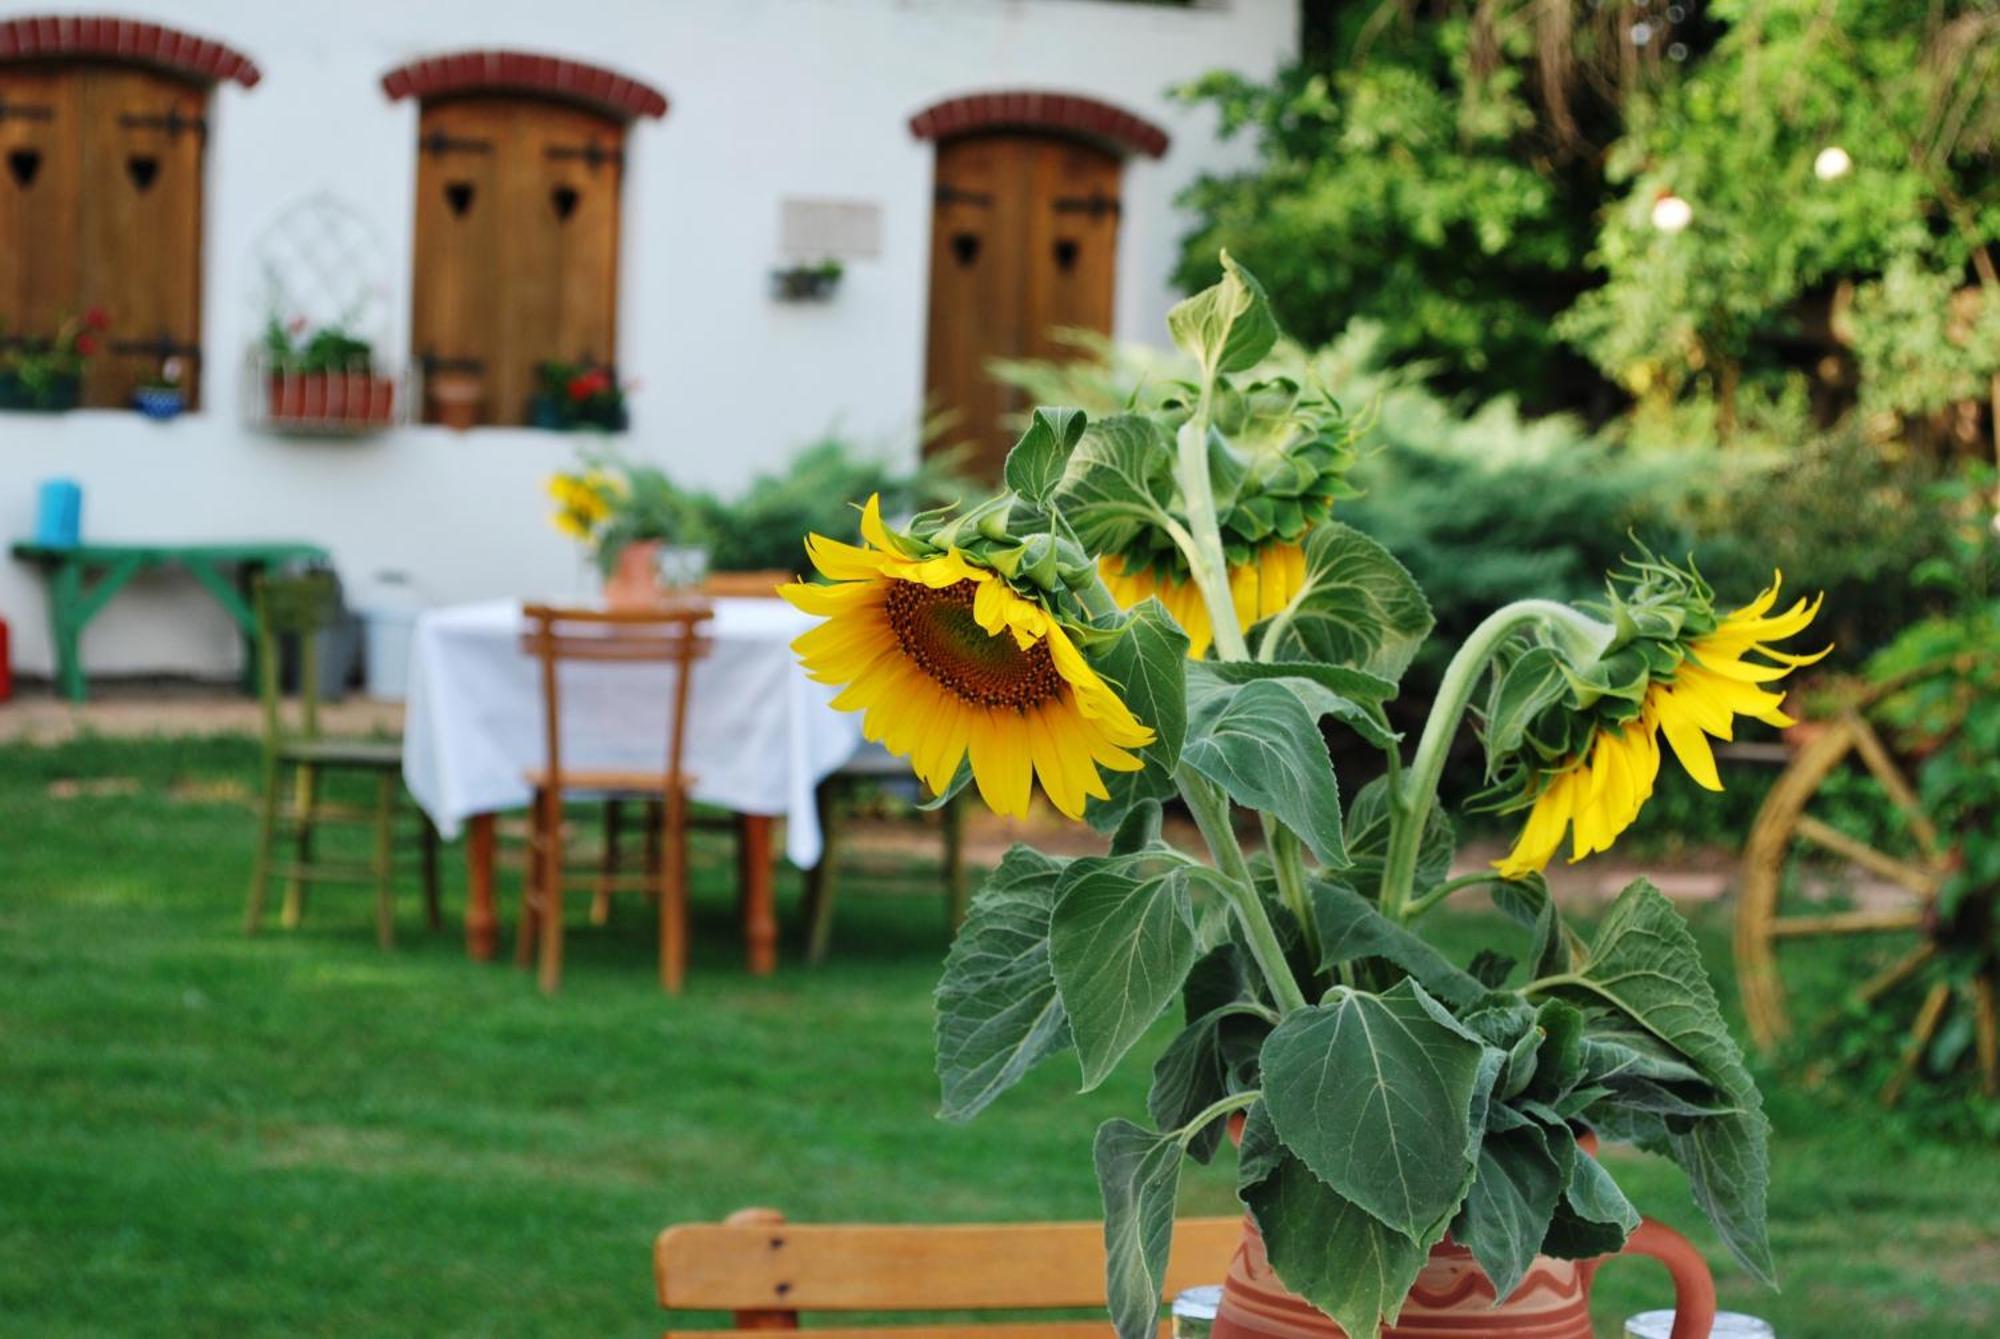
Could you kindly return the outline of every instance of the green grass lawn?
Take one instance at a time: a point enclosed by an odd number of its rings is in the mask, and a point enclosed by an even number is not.
[[[1107,1115],[1142,1111],[1143,1064],[1079,1098],[1072,1066],[1054,1062],[967,1128],[935,1120],[928,999],[946,940],[937,903],[851,898],[842,913],[833,963],[809,972],[790,954],[773,980],[742,974],[720,848],[701,850],[696,959],[687,996],[671,1002],[655,990],[650,918],[631,906],[606,929],[576,932],[563,995],[546,1001],[512,968],[469,963],[458,930],[462,869],[447,864],[449,933],[424,934],[413,891],[404,898],[398,951],[375,950],[365,890],[322,889],[304,931],[244,939],[239,924],[253,827],[240,795],[253,778],[254,750],[243,741],[81,742],[52,749],[0,748],[0,1335],[644,1336],[661,1328],[650,1294],[649,1241],[662,1225],[767,1203],[803,1219],[949,1220],[1092,1217],[1091,1130]],[[1726,1304],[1772,1317],[1781,1336],[1981,1334],[2000,1330],[2000,1152],[1915,1141],[1854,1110],[1774,1084],[1773,1236],[1786,1291],[1762,1293],[1721,1260],[1672,1166],[1612,1149],[1620,1177],[1643,1208],[1690,1233],[1716,1260]],[[1617,1334],[1617,1317],[1667,1299],[1664,1272],[1635,1262],[1600,1275],[1601,1333]],[[1229,1212],[1227,1173],[1212,1167],[1189,1177],[1187,1212]],[[1469,944],[1505,933],[1493,919],[1457,916],[1451,931]],[[1700,926],[1725,972],[1722,925],[1712,914]]]

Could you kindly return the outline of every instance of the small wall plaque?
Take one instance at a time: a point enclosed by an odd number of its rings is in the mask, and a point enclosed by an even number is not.
[[[794,260],[873,259],[881,255],[881,206],[871,202],[788,197],[781,202],[781,247],[786,258]]]

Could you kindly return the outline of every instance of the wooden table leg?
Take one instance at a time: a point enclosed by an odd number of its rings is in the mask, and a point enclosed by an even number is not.
[[[775,901],[772,844],[773,820],[769,815],[740,814],[738,818],[741,885],[743,900],[743,923],[749,972],[764,977],[775,972],[778,934]]]
[[[468,956],[477,961],[491,961],[496,951],[499,927],[496,913],[494,879],[496,839],[496,818],[492,813],[476,814],[469,820],[467,834],[468,894],[466,904],[466,931]]]

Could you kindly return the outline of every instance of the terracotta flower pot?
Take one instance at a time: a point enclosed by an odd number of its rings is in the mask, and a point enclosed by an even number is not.
[[[460,372],[438,372],[431,377],[428,384],[428,393],[435,410],[436,420],[445,426],[458,430],[468,429],[477,423],[485,392],[481,379],[475,374]]]
[[[1496,1308],[1493,1287],[1470,1253],[1448,1239],[1434,1248],[1394,1324],[1384,1327],[1384,1339],[1507,1339],[1592,1339],[1588,1292],[1600,1261],[1573,1262],[1538,1256],[1517,1290]],[[1269,1265],[1260,1232],[1246,1216],[1244,1239],[1230,1267],[1211,1339],[1347,1339],[1345,1330],[1286,1288]],[[1683,1236],[1647,1218],[1630,1237],[1622,1253],[1649,1256],[1665,1263],[1673,1279],[1677,1314],[1671,1339],[1707,1339],[1717,1310],[1713,1281],[1701,1256]]]
[[[628,543],[619,551],[611,572],[604,581],[603,592],[606,607],[616,610],[656,608],[666,602],[666,592],[662,582],[660,568],[660,545],[659,541],[645,540]]]

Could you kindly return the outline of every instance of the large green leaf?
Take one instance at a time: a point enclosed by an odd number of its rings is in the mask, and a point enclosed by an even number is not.
[[[1239,1193],[1262,1233],[1270,1262],[1288,1288],[1336,1320],[1352,1339],[1375,1339],[1383,1322],[1397,1316],[1436,1239],[1413,1241],[1379,1221],[1324,1183],[1279,1141],[1263,1104],[1251,1108],[1243,1136]]]
[[[1210,696],[1227,692],[1231,686],[1254,682],[1277,683],[1293,693],[1313,720],[1329,717],[1339,720],[1370,743],[1386,750],[1394,747],[1402,736],[1388,727],[1379,710],[1347,696],[1330,685],[1351,676],[1376,682],[1373,677],[1331,666],[1315,666],[1306,662],[1268,663],[1241,661],[1202,661],[1189,666],[1187,689],[1191,708],[1196,708]],[[1281,668],[1299,671],[1281,674]]]
[[[952,1120],[969,1119],[1014,1083],[1039,1060],[1070,1045],[1069,1027],[1050,966],[1050,925],[1057,887],[1066,864],[1025,846],[1013,846],[974,897],[965,923],[950,948],[936,999],[936,1051],[942,1090],[941,1115]]]
[[[1321,947],[1321,970],[1329,970],[1351,959],[1373,957],[1386,959],[1415,977],[1432,994],[1452,1004],[1467,1005],[1486,992],[1475,978],[1458,968],[1421,937],[1381,914],[1374,904],[1338,879],[1322,877],[1310,881],[1311,908]]]
[[[1395,696],[1398,687],[1393,681],[1353,668],[1307,661],[1207,661],[1201,666],[1205,671],[1223,682],[1244,683],[1263,678],[1300,678],[1314,681],[1333,693],[1354,703],[1379,703]]]
[[[1378,996],[1336,986],[1325,1003],[1288,1014],[1262,1049],[1263,1089],[1278,1135],[1330,1188],[1415,1242],[1432,1236],[1457,1208],[1473,1170],[1469,1158],[1471,1106],[1484,1046],[1434,1016],[1435,1005],[1414,981],[1406,980]]]
[[[1004,477],[1008,488],[1038,506],[1044,503],[1063,477],[1071,454],[1086,428],[1087,420],[1081,409],[1038,407],[1033,412],[1026,432],[1008,454],[1004,467]]]
[[[1130,547],[1143,530],[1164,523],[1173,489],[1173,442],[1153,419],[1135,415],[1119,415],[1090,422],[1072,453],[1050,501],[1071,525],[1080,543],[1091,553],[1120,552]]]
[[[1406,569],[1379,543],[1344,524],[1329,521],[1314,528],[1305,543],[1306,571],[1305,582],[1286,611],[1251,632],[1254,646],[1273,622],[1281,629],[1277,641],[1278,655],[1354,668],[1397,681],[1433,627],[1433,617],[1423,594]]]
[[[1567,972],[1548,979],[1547,989],[1590,1007],[1615,1009],[1639,1029],[1684,1057],[1734,1110],[1727,1114],[1668,1125],[1670,1152],[1688,1174],[1694,1195],[1734,1254],[1757,1278],[1772,1281],[1772,1265],[1766,1232],[1768,1173],[1768,1126],[1757,1089],[1723,1020],[1691,933],[1671,903],[1649,883],[1641,879],[1628,886],[1610,908],[1583,956]]]
[[[1278,327],[1261,284],[1225,252],[1220,256],[1224,274],[1217,283],[1176,304],[1168,314],[1168,328],[1175,343],[1210,373],[1233,373],[1251,369],[1268,354],[1278,338]]]
[[[1104,1207],[1108,1310],[1121,1339],[1152,1339],[1156,1335],[1165,1274],[1170,1249],[1181,1156],[1178,1141],[1170,1135],[1157,1134],[1125,1119],[1112,1119],[1099,1127],[1094,1143],[1094,1160]]]
[[[1331,760],[1316,722],[1298,696],[1278,681],[1262,680],[1238,686],[1221,686],[1195,703],[1182,760],[1223,789],[1233,801],[1245,807],[1269,812],[1301,837],[1323,865],[1338,867],[1345,864],[1338,791]]]
[[[1518,1286],[1541,1247],[1558,1202],[1565,1189],[1565,1177],[1540,1128],[1531,1124],[1502,1133],[1487,1134],[1479,1150],[1477,1173],[1451,1230],[1453,1239],[1471,1251],[1494,1286],[1497,1297],[1506,1299]]]
[[[1187,726],[1187,638],[1157,599],[1148,598],[1127,615],[1121,631],[1091,650],[1092,666],[1112,685],[1139,720],[1155,732],[1156,741],[1137,752],[1145,765],[1142,771],[1104,774],[1109,800],[1093,800],[1086,812],[1090,822],[1101,831],[1115,828],[1134,805],[1145,800],[1164,800],[1176,794],[1173,773],[1183,747]]]
[[[1072,861],[1059,881],[1050,930],[1050,960],[1056,985],[1079,1054],[1085,1090],[1096,1087],[1177,994],[1196,957],[1196,938],[1185,865],[1142,853],[1133,856],[1091,857]]]

